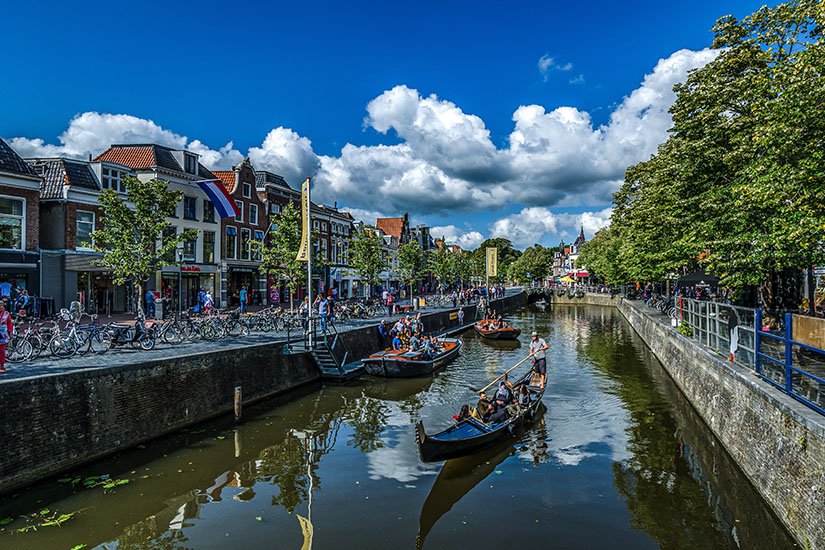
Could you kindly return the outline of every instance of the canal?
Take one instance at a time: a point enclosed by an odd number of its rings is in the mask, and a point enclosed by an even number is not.
[[[36,550],[286,548],[457,548],[527,546],[545,548],[634,548],[773,549],[794,548],[793,541],[616,309],[596,307],[532,305],[509,314],[510,322],[523,330],[520,342],[490,344],[465,331],[463,355],[432,379],[388,380],[366,377],[346,386],[313,387],[246,409],[242,425],[223,418],[150,443],[0,498],[0,548]],[[475,456],[444,463],[421,463],[414,443],[414,424],[420,417],[430,433],[445,428],[462,404],[476,400],[468,385],[481,386],[525,357],[531,330],[537,330],[550,345],[544,415],[515,439]]]

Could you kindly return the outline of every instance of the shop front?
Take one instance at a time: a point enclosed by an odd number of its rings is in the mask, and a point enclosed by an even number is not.
[[[164,266],[160,274],[160,280],[157,285],[161,298],[165,299],[171,311],[185,311],[197,305],[200,291],[212,294],[214,300],[217,288],[217,269],[215,265],[201,264],[185,264],[178,266]]]
[[[5,298],[9,296],[14,289],[27,290],[30,295],[34,296],[39,293],[39,254],[21,251],[7,252],[0,252],[0,289],[0,294]]]
[[[240,304],[240,291],[245,288],[248,293],[250,305],[262,305],[267,299],[267,281],[265,276],[260,275],[256,265],[244,264],[226,264],[222,276],[224,293],[222,297],[223,301],[229,307],[238,307]]]

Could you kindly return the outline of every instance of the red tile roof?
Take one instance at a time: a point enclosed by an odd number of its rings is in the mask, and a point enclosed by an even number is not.
[[[235,185],[235,171],[212,171],[213,174],[219,178],[223,183],[227,190],[230,194],[234,191]]]
[[[103,161],[112,162],[135,168],[146,168],[156,166],[157,162],[152,147],[118,147],[109,149],[94,159],[96,161]]]
[[[400,239],[403,228],[404,217],[399,217],[397,218],[378,218],[376,221],[376,227],[384,232],[385,234],[392,235]]]

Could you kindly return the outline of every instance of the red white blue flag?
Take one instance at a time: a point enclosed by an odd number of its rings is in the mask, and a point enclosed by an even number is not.
[[[221,218],[233,217],[237,217],[241,215],[239,210],[235,202],[231,197],[223,184],[220,180],[209,180],[196,182],[209,197]]]

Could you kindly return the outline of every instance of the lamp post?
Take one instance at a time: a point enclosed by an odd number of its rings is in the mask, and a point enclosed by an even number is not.
[[[179,270],[178,271],[179,276],[178,279],[178,313],[180,314],[182,311],[182,271],[183,251],[184,247],[183,243],[178,243],[175,252]]]

